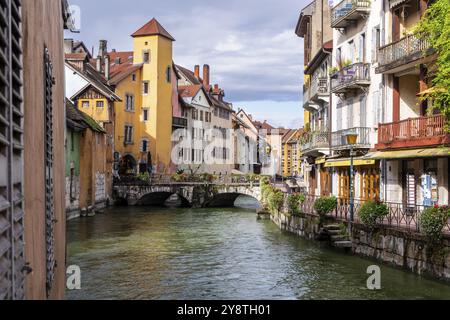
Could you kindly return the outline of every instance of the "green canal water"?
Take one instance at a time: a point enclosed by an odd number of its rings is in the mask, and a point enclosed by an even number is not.
[[[371,291],[366,288],[367,275],[366,270],[373,262],[332,250],[318,243],[307,241],[281,231],[271,221],[257,221],[254,210],[238,208],[228,209],[168,209],[164,208],[116,207],[92,218],[82,218],[68,223],[68,265],[77,265],[81,268],[82,290],[66,292],[69,299],[244,299],[450,299],[450,286],[399,270],[382,266],[382,291]]]

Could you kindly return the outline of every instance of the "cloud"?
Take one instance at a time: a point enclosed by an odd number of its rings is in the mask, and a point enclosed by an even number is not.
[[[294,31],[300,11],[310,0],[286,0],[282,1],[264,0],[234,0],[207,2],[203,0],[180,1],[176,0],[129,0],[125,7],[120,0],[99,1],[85,0],[70,0],[71,4],[80,5],[82,12],[82,33],[74,37],[84,40],[89,47],[98,47],[98,39],[108,39],[110,48],[121,50],[132,50],[132,41],[130,35],[154,16],[175,37],[174,50],[174,61],[192,70],[195,64],[210,64],[212,82],[217,83],[226,91],[227,99],[231,101],[299,101],[303,79],[302,67],[303,61],[303,41],[295,35]]]

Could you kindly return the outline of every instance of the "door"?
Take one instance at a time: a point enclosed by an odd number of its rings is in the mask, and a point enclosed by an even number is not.
[[[380,199],[380,178],[379,169],[375,167],[368,167],[361,170],[361,196],[362,200],[370,200],[375,201]]]
[[[320,172],[321,182],[321,196],[329,196],[331,193],[331,184],[332,186],[331,176],[327,170],[323,168],[322,168]]]

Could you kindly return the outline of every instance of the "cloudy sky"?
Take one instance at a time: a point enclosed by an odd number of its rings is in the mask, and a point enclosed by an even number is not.
[[[131,34],[151,19],[155,17],[176,40],[174,44],[174,61],[192,70],[195,64],[210,64],[212,83],[218,83],[226,92],[226,99],[234,104],[235,109],[243,108],[260,120],[269,120],[275,125],[295,128],[301,126],[303,121],[300,99],[302,81],[303,47],[302,40],[295,35],[294,30],[301,10],[310,0],[237,0],[217,1],[195,0],[110,0],[106,1],[80,0],[70,0],[70,4],[79,6],[81,10],[81,34],[67,34],[65,36],[83,40],[90,49],[94,46],[97,51],[99,38],[108,40],[109,49],[115,49],[119,51],[132,50]]]

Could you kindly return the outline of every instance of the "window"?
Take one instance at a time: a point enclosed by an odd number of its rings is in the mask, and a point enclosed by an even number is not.
[[[168,66],[166,70],[166,79],[167,83],[171,83],[171,71],[172,71],[170,66]]]
[[[144,51],[143,56],[143,62],[147,64],[150,62],[150,52],[148,51]]]
[[[354,118],[353,119],[354,114],[353,109],[354,108],[353,103],[353,99],[349,99],[347,103],[347,128],[353,128]]]
[[[143,121],[146,122],[148,121],[149,117],[149,111],[148,109],[144,109],[143,112]]]
[[[355,44],[353,40],[352,40],[348,42],[348,56],[351,62],[354,63],[355,61],[355,50],[356,52]]]
[[[136,74],[132,74],[132,81],[135,82],[136,82],[137,78]]]
[[[360,127],[364,127],[363,128],[367,127],[367,113],[366,115],[367,109],[367,98],[366,96],[362,96],[360,100]]]
[[[90,106],[90,102],[88,101],[82,101],[82,108],[89,108]]]
[[[126,94],[126,103],[125,107],[126,111],[130,111],[130,112],[135,110],[135,100],[134,95],[130,94]]]
[[[366,62],[366,37],[365,33],[362,33],[360,36],[359,54],[359,62]]]
[[[146,153],[149,151],[148,145],[149,147],[149,141],[147,139],[143,139],[141,142],[141,148],[140,148],[141,150],[139,151]]]
[[[200,111],[200,121],[203,121],[204,119],[204,112],[202,111]]]
[[[24,242],[23,227],[23,196],[23,179],[21,173],[23,169],[22,133],[23,125],[22,87],[21,56],[21,13],[20,2],[14,0],[14,5],[9,1],[0,1],[0,9],[2,16],[0,30],[0,50],[2,54],[0,61],[0,76],[2,80],[0,86],[0,114],[2,115],[0,123],[0,170],[2,177],[0,181],[0,299],[24,299],[24,275],[20,269],[25,263],[23,246]],[[15,264],[16,268],[12,268]]]
[[[104,101],[97,101],[96,103],[96,107],[99,108],[104,108]]]
[[[125,128],[125,138],[124,143],[127,144],[132,144],[133,142],[133,127],[129,125],[126,125]]]
[[[143,94],[145,95],[149,94],[149,83],[150,82],[146,81],[144,82],[143,83]]]
[[[380,26],[376,26],[378,27],[373,28],[372,33],[372,63],[376,63],[378,60],[378,49],[380,48],[381,44],[381,35]]]

